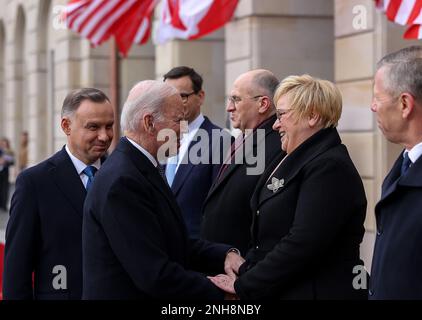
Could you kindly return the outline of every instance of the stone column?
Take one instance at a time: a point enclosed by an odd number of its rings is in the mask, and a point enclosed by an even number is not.
[[[252,69],[261,68],[269,69],[281,79],[289,75],[306,73],[327,79],[333,79],[333,2],[329,0],[300,1],[286,0],[241,0],[237,9],[234,20],[226,26],[226,94],[228,94],[233,82],[240,74]]]
[[[367,217],[365,222],[366,234],[361,247],[361,254],[366,266],[370,271],[376,228],[374,208],[380,197],[382,181],[390,169],[401,148],[386,141],[376,124],[375,116],[370,109],[372,97],[373,78],[377,61],[387,53],[412,44],[412,42],[402,40],[402,35],[404,28],[386,21],[385,15],[376,10],[372,0],[335,0],[335,80],[343,96],[343,112],[339,127],[343,141],[347,146],[354,162],[362,178],[368,201]]]
[[[161,80],[164,74],[174,67],[184,65],[194,68],[203,78],[204,82],[205,100],[202,110],[203,114],[209,117],[211,121],[225,128],[225,109],[224,86],[224,31],[221,29],[203,38],[194,41],[176,40],[170,41],[163,45],[156,46],[156,61],[155,66],[156,70],[156,78]]]

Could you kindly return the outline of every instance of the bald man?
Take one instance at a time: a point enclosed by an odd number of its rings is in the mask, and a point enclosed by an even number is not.
[[[230,114],[230,118],[233,128],[241,129],[242,133],[232,145],[231,152],[227,157],[203,205],[203,222],[201,228],[201,238],[228,244],[239,249],[243,255],[247,251],[251,237],[252,214],[258,214],[252,212],[249,203],[258,180],[263,171],[273,160],[282,156],[283,152],[280,147],[280,138],[278,133],[272,130],[272,126],[276,119],[273,98],[274,93],[279,81],[272,72],[262,69],[247,72],[239,76],[234,83],[228,100],[226,109]]]

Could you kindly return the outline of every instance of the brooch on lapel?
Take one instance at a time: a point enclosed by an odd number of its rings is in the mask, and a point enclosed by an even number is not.
[[[280,180],[274,177],[272,177],[271,184],[268,184],[267,187],[269,190],[273,191],[273,193],[277,192],[279,188],[283,187],[284,185],[284,179],[280,179]]]

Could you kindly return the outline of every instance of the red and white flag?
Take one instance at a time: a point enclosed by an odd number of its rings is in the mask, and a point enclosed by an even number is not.
[[[386,15],[387,19],[398,24],[410,26],[406,31],[403,38],[410,39],[422,39],[422,0],[375,0],[376,4],[376,7],[383,11]]]
[[[158,26],[155,31],[154,42],[157,44],[162,44],[169,40],[177,38],[190,40],[199,38],[220,28],[232,18],[239,0],[163,0],[161,10]]]
[[[115,36],[119,51],[125,56],[133,43],[144,44],[148,39],[150,34],[152,13],[156,4],[157,0],[71,0],[66,7],[66,22],[68,28],[78,33],[89,40],[93,46],[97,46],[107,40],[112,36]]]

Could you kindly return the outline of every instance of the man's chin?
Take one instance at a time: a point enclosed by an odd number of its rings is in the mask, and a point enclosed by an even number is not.
[[[107,148],[105,149],[100,149],[94,150],[94,151],[90,153],[90,157],[93,162],[97,161],[100,158],[104,156],[105,156],[106,152],[107,152]]]

